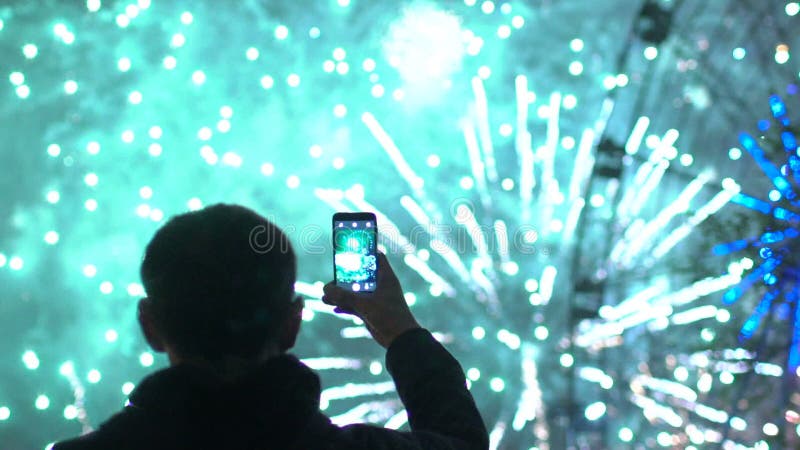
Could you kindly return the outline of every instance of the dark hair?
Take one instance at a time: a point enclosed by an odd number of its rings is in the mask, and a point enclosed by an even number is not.
[[[148,296],[151,300],[157,325],[170,345],[184,357],[203,357],[214,360],[226,355],[249,357],[256,356],[268,341],[276,339],[278,330],[293,298],[296,273],[296,259],[288,238],[277,226],[248,208],[236,205],[216,204],[197,211],[175,216],[160,228],[147,246],[141,268],[141,277]]]

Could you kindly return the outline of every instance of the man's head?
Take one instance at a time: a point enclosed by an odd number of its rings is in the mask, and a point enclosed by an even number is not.
[[[198,359],[217,361],[230,356],[248,359],[260,358],[269,346],[283,352],[291,347],[299,329],[301,305],[293,301],[296,272],[295,256],[288,239],[279,228],[250,209],[235,205],[217,204],[200,210],[176,216],[158,230],[146,249],[141,268],[141,277],[148,297],[139,303],[139,320],[148,342],[156,351],[168,351],[172,359]]]

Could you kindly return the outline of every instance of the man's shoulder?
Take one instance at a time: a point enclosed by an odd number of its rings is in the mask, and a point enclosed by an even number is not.
[[[91,432],[78,437],[56,443],[52,450],[85,450],[115,448],[123,450],[127,444],[131,442],[131,431],[138,430],[144,427],[142,414],[134,406],[128,405],[119,412],[113,415],[95,430]]]

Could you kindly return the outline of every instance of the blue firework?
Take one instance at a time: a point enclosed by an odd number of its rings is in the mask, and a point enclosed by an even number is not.
[[[756,284],[762,284],[767,288],[765,293],[750,316],[744,323],[740,331],[740,339],[744,341],[752,338],[767,316],[774,314],[792,321],[792,335],[787,364],[793,372],[800,366],[800,309],[797,302],[800,297],[800,260],[795,256],[800,235],[800,157],[798,153],[797,136],[792,129],[786,106],[782,98],[774,94],[769,100],[772,116],[778,128],[780,143],[771,145],[784,147],[781,156],[769,158],[762,147],[767,141],[762,138],[756,138],[745,132],[740,133],[739,141],[775,187],[768,194],[768,201],[741,193],[737,194],[731,201],[767,216],[769,224],[759,236],[723,243],[714,247],[714,252],[720,256],[747,249],[756,249],[761,262],[735,286],[723,295],[724,304],[733,304],[746,292]],[[758,122],[758,129],[765,134],[773,125],[773,121],[762,120]],[[774,160],[781,160],[777,166]]]

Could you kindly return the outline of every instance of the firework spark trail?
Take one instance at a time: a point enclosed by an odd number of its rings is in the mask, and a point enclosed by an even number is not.
[[[538,380],[538,371],[534,356],[534,346],[529,343],[524,343],[521,349],[521,360],[522,378],[525,385],[525,388],[521,394],[517,409],[512,422],[512,429],[515,431],[521,431],[527,422],[536,421],[534,428],[534,434],[536,438],[536,445],[542,449],[546,447],[549,436],[549,428],[547,424],[547,420],[546,409],[543,401],[541,389]]]
[[[364,365],[361,360],[351,358],[335,357],[318,357],[314,358],[304,358],[300,360],[310,368],[316,370],[348,369],[357,370],[362,369]]]
[[[509,251],[509,245],[507,225],[503,220],[496,220],[494,223],[494,229],[496,238],[498,245],[498,254],[503,264],[505,265],[511,262]]]
[[[445,225],[440,225],[434,224],[428,215],[416,201],[410,196],[405,195],[400,198],[401,205],[427,233],[431,236],[430,247],[433,251],[440,255],[447,262],[460,278],[462,282],[469,284],[470,278],[469,272],[459,255],[447,242],[449,239],[445,232],[449,228]],[[416,234],[411,237],[415,240]]]
[[[475,133],[475,129],[469,120],[465,120],[462,128],[473,177],[476,182],[476,187],[480,197],[482,205],[487,210],[491,208],[491,198],[487,188],[486,175],[485,171],[486,167],[484,163],[481,159],[480,148]]]
[[[645,134],[650,123],[650,119],[645,116],[640,116],[637,120],[625,145],[625,150],[627,154],[632,155],[638,152]]]
[[[551,94],[548,112],[548,118],[546,130],[546,137],[544,146],[539,148],[537,152],[537,156],[542,162],[541,187],[538,202],[541,207],[540,224],[542,224],[542,231],[544,235],[549,234],[550,230],[549,224],[550,224],[559,192],[558,180],[555,177],[555,161],[556,151],[558,144],[560,129],[559,123],[560,117],[560,106],[562,97],[560,93],[556,92]]]
[[[594,322],[576,338],[576,346],[587,347],[595,343],[612,337],[621,335],[625,330],[659,318],[666,318],[672,315],[674,311],[673,307],[686,305],[708,295],[728,288],[737,284],[741,281],[741,277],[734,274],[727,274],[717,277],[708,277],[682,289],[662,295],[657,294],[662,287],[656,289],[651,287],[636,294],[623,304],[619,311],[612,307],[604,309],[603,317],[613,317],[613,319],[606,319]]]
[[[497,422],[490,432],[489,435],[489,450],[498,450],[501,442],[505,435],[506,429],[506,423],[502,420]]]
[[[482,78],[477,77],[472,77],[472,84],[473,90],[475,97],[475,109],[478,132],[485,162],[485,167],[489,182],[495,183],[498,178],[489,122],[488,102]]]
[[[536,185],[536,180],[534,172],[534,164],[535,158],[532,146],[532,138],[528,128],[528,110],[529,108],[527,80],[525,76],[520,75],[516,77],[515,82],[517,105],[517,129],[515,141],[515,147],[517,154],[520,167],[520,176],[519,181],[520,189],[521,211],[521,222],[524,223],[529,220],[530,212],[530,207],[533,196],[533,190]]]
[[[371,113],[366,112],[362,114],[362,120],[375,138],[380,144],[392,161],[400,174],[408,183],[415,195],[420,192],[424,184],[424,180],[416,174],[405,159],[402,153],[389,135]]]
[[[676,228],[659,243],[652,251],[651,256],[657,260],[665,255],[676,245],[682,240],[688,236],[695,227],[720,210],[726,204],[736,197],[740,190],[740,186],[732,180],[728,179],[723,180],[723,190],[717,193],[713,198],[703,205],[683,224]]]
[[[670,161],[677,155],[677,151],[673,147],[679,136],[678,130],[671,129],[667,131],[654,150],[647,162],[640,167],[641,172],[637,172],[636,180],[632,189],[627,192],[632,194],[631,202],[621,203],[620,206],[622,217],[637,216],[652,192],[660,182],[670,164]]]
[[[407,410],[403,409],[390,418],[384,425],[384,428],[393,429],[397,429],[405,425],[408,421],[408,417]]]
[[[637,233],[632,241],[628,243],[621,259],[622,265],[629,266],[632,262],[634,257],[643,249],[644,245],[651,241],[652,237],[657,235],[676,215],[686,212],[688,209],[691,201],[703,188],[711,179],[713,175],[709,172],[703,172],[690,182],[672,203],[668,205],[659,212],[655,218],[645,224],[641,230]]]
[[[397,406],[396,401],[374,401],[362,403],[339,415],[330,417],[331,422],[339,426],[342,426],[355,423],[373,422],[377,421],[384,420],[396,414]]]
[[[60,374],[65,377],[69,382],[73,392],[74,401],[72,407],[75,407],[75,418],[78,419],[82,426],[82,434],[86,434],[91,432],[95,429],[91,426],[91,422],[85,407],[85,396],[86,390],[75,372],[74,365],[70,362],[61,365]]]

